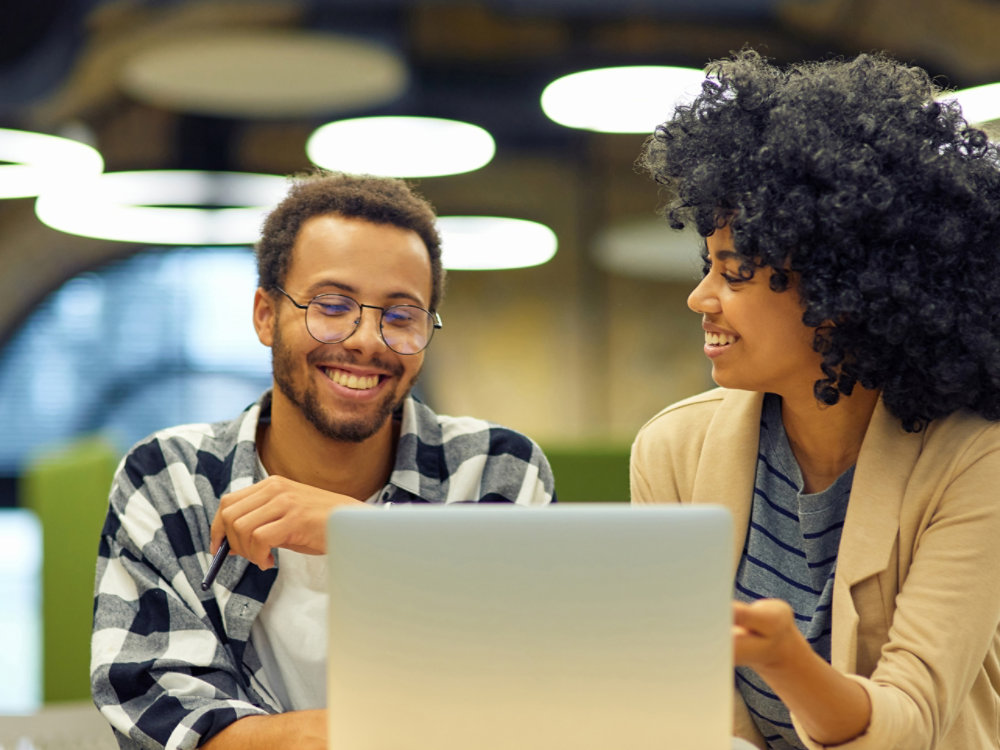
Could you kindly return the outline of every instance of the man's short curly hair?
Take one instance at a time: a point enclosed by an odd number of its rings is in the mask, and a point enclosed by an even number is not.
[[[283,284],[287,273],[294,244],[304,221],[318,215],[337,215],[414,231],[427,247],[430,260],[432,289],[430,309],[435,312],[442,301],[445,277],[441,256],[441,241],[436,225],[436,215],[431,203],[416,193],[404,180],[370,175],[357,175],[319,170],[296,178],[287,195],[267,217],[256,250],[259,286],[271,292]]]
[[[925,72],[877,54],[777,68],[750,49],[709,65],[700,95],[691,105],[682,105],[647,141],[637,163],[674,194],[664,211],[674,229],[692,222],[703,237],[727,222],[746,268],[773,267],[772,288],[781,292],[793,277],[804,306],[803,323],[816,329],[814,347],[822,356],[822,377],[813,389],[819,401],[831,405],[857,385],[881,389],[885,404],[908,431],[920,430],[931,420],[966,407],[989,419],[1000,419],[1000,157],[983,132],[969,127],[955,101],[936,101],[940,91]]]

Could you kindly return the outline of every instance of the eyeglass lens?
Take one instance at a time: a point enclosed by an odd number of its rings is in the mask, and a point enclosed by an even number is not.
[[[337,343],[350,337],[361,323],[362,306],[351,298],[340,295],[320,295],[309,302],[306,315],[306,323],[309,333],[318,340],[327,343]],[[401,354],[415,354],[425,349],[433,333],[433,317],[429,312],[417,306],[397,305],[381,309],[380,329],[383,340],[390,349]]]

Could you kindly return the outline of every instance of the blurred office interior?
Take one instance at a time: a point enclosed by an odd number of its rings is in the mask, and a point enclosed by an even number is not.
[[[191,170],[286,175],[311,168],[306,142],[317,127],[346,118],[397,115],[445,118],[476,124],[493,135],[496,153],[486,165],[472,171],[413,180],[442,215],[519,217],[545,225],[559,241],[551,260],[525,268],[450,271],[441,313],[445,324],[428,353],[419,392],[438,412],[479,416],[519,429],[536,439],[551,455],[562,500],[627,500],[627,451],[635,431],[661,407],[711,386],[698,318],[684,304],[700,270],[698,237],[672,232],[655,213],[665,198],[633,165],[647,134],[671,112],[667,94],[650,87],[628,93],[662,107],[645,132],[612,133],[558,124],[539,105],[544,88],[561,75],[606,66],[679,66],[696,68],[749,44],[780,63],[880,49],[926,68],[947,88],[962,89],[1000,81],[1000,2],[991,0],[505,0],[5,0],[0,11],[0,128],[67,136],[97,148],[106,171]],[[33,518],[59,516],[61,502],[94,508],[63,532],[87,536],[94,553],[109,469],[131,443],[160,426],[231,417],[270,384],[268,352],[253,337],[250,316],[255,274],[250,244],[136,242],[82,236],[54,229],[38,220],[35,196],[0,199],[0,501],[16,539],[35,538]],[[87,682],[78,665],[61,692],[59,671],[40,679],[30,661],[66,636],[54,631],[25,649],[29,678],[1,704],[78,699]],[[46,536],[45,554],[3,544],[0,567],[38,581],[65,545]],[[4,627],[15,628],[8,601],[34,613],[42,600],[30,584],[16,597],[4,597]],[[48,478],[83,457],[96,456],[84,483]],[[65,619],[78,634],[89,612],[66,614],[45,606],[46,629]],[[85,589],[93,571],[72,563]],[[17,161],[0,151],[1,170]]]

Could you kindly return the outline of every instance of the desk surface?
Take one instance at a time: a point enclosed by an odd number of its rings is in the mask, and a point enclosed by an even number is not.
[[[107,722],[90,702],[50,703],[33,715],[0,716],[0,750],[93,750],[117,750],[118,745]]]
[[[61,703],[48,705],[36,714],[20,716],[0,716],[0,750],[117,750],[117,744],[106,721],[91,703]],[[754,746],[744,740],[733,738],[731,750],[757,750]]]

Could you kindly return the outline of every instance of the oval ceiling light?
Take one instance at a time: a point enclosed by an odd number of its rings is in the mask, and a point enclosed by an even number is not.
[[[0,162],[9,162],[0,165],[0,198],[16,198],[36,196],[49,186],[71,179],[97,177],[104,168],[103,158],[97,150],[85,143],[57,136],[27,131],[0,128]]]
[[[307,140],[306,151],[310,160],[318,166],[338,171],[404,178],[442,176],[476,170],[490,162],[495,152],[495,141],[487,130],[473,124],[448,119],[406,116],[375,116],[334,121],[318,127]]]
[[[445,268],[452,270],[494,270],[520,268],[535,266],[545,263],[555,255],[558,245],[557,236],[550,228],[540,223],[514,218],[483,216],[444,216],[438,218],[438,226],[442,239],[442,262]]]
[[[555,122],[568,127],[611,133],[652,133],[656,126],[670,117],[674,106],[694,98],[700,91],[701,84],[705,79],[704,71],[691,68],[667,66],[623,66],[582,71],[559,78],[548,85],[541,94],[541,106],[546,115]]]
[[[1000,82],[997,82],[946,93],[939,98],[946,100],[956,100],[961,105],[963,114],[967,122],[974,125],[1000,119]]]
[[[256,243],[265,216],[286,194],[289,185],[284,177],[260,174],[179,170],[152,170],[128,172],[106,173],[91,180],[45,191],[36,200],[36,215],[47,226],[66,233],[101,239],[157,245],[234,245]]]
[[[410,75],[401,57],[389,48],[366,39],[341,34],[285,29],[233,29],[224,33],[214,30],[172,37],[165,42],[145,45],[125,61],[119,82],[124,91],[140,101],[182,112],[241,117],[281,117],[318,115],[367,108],[393,100],[404,92]]]

